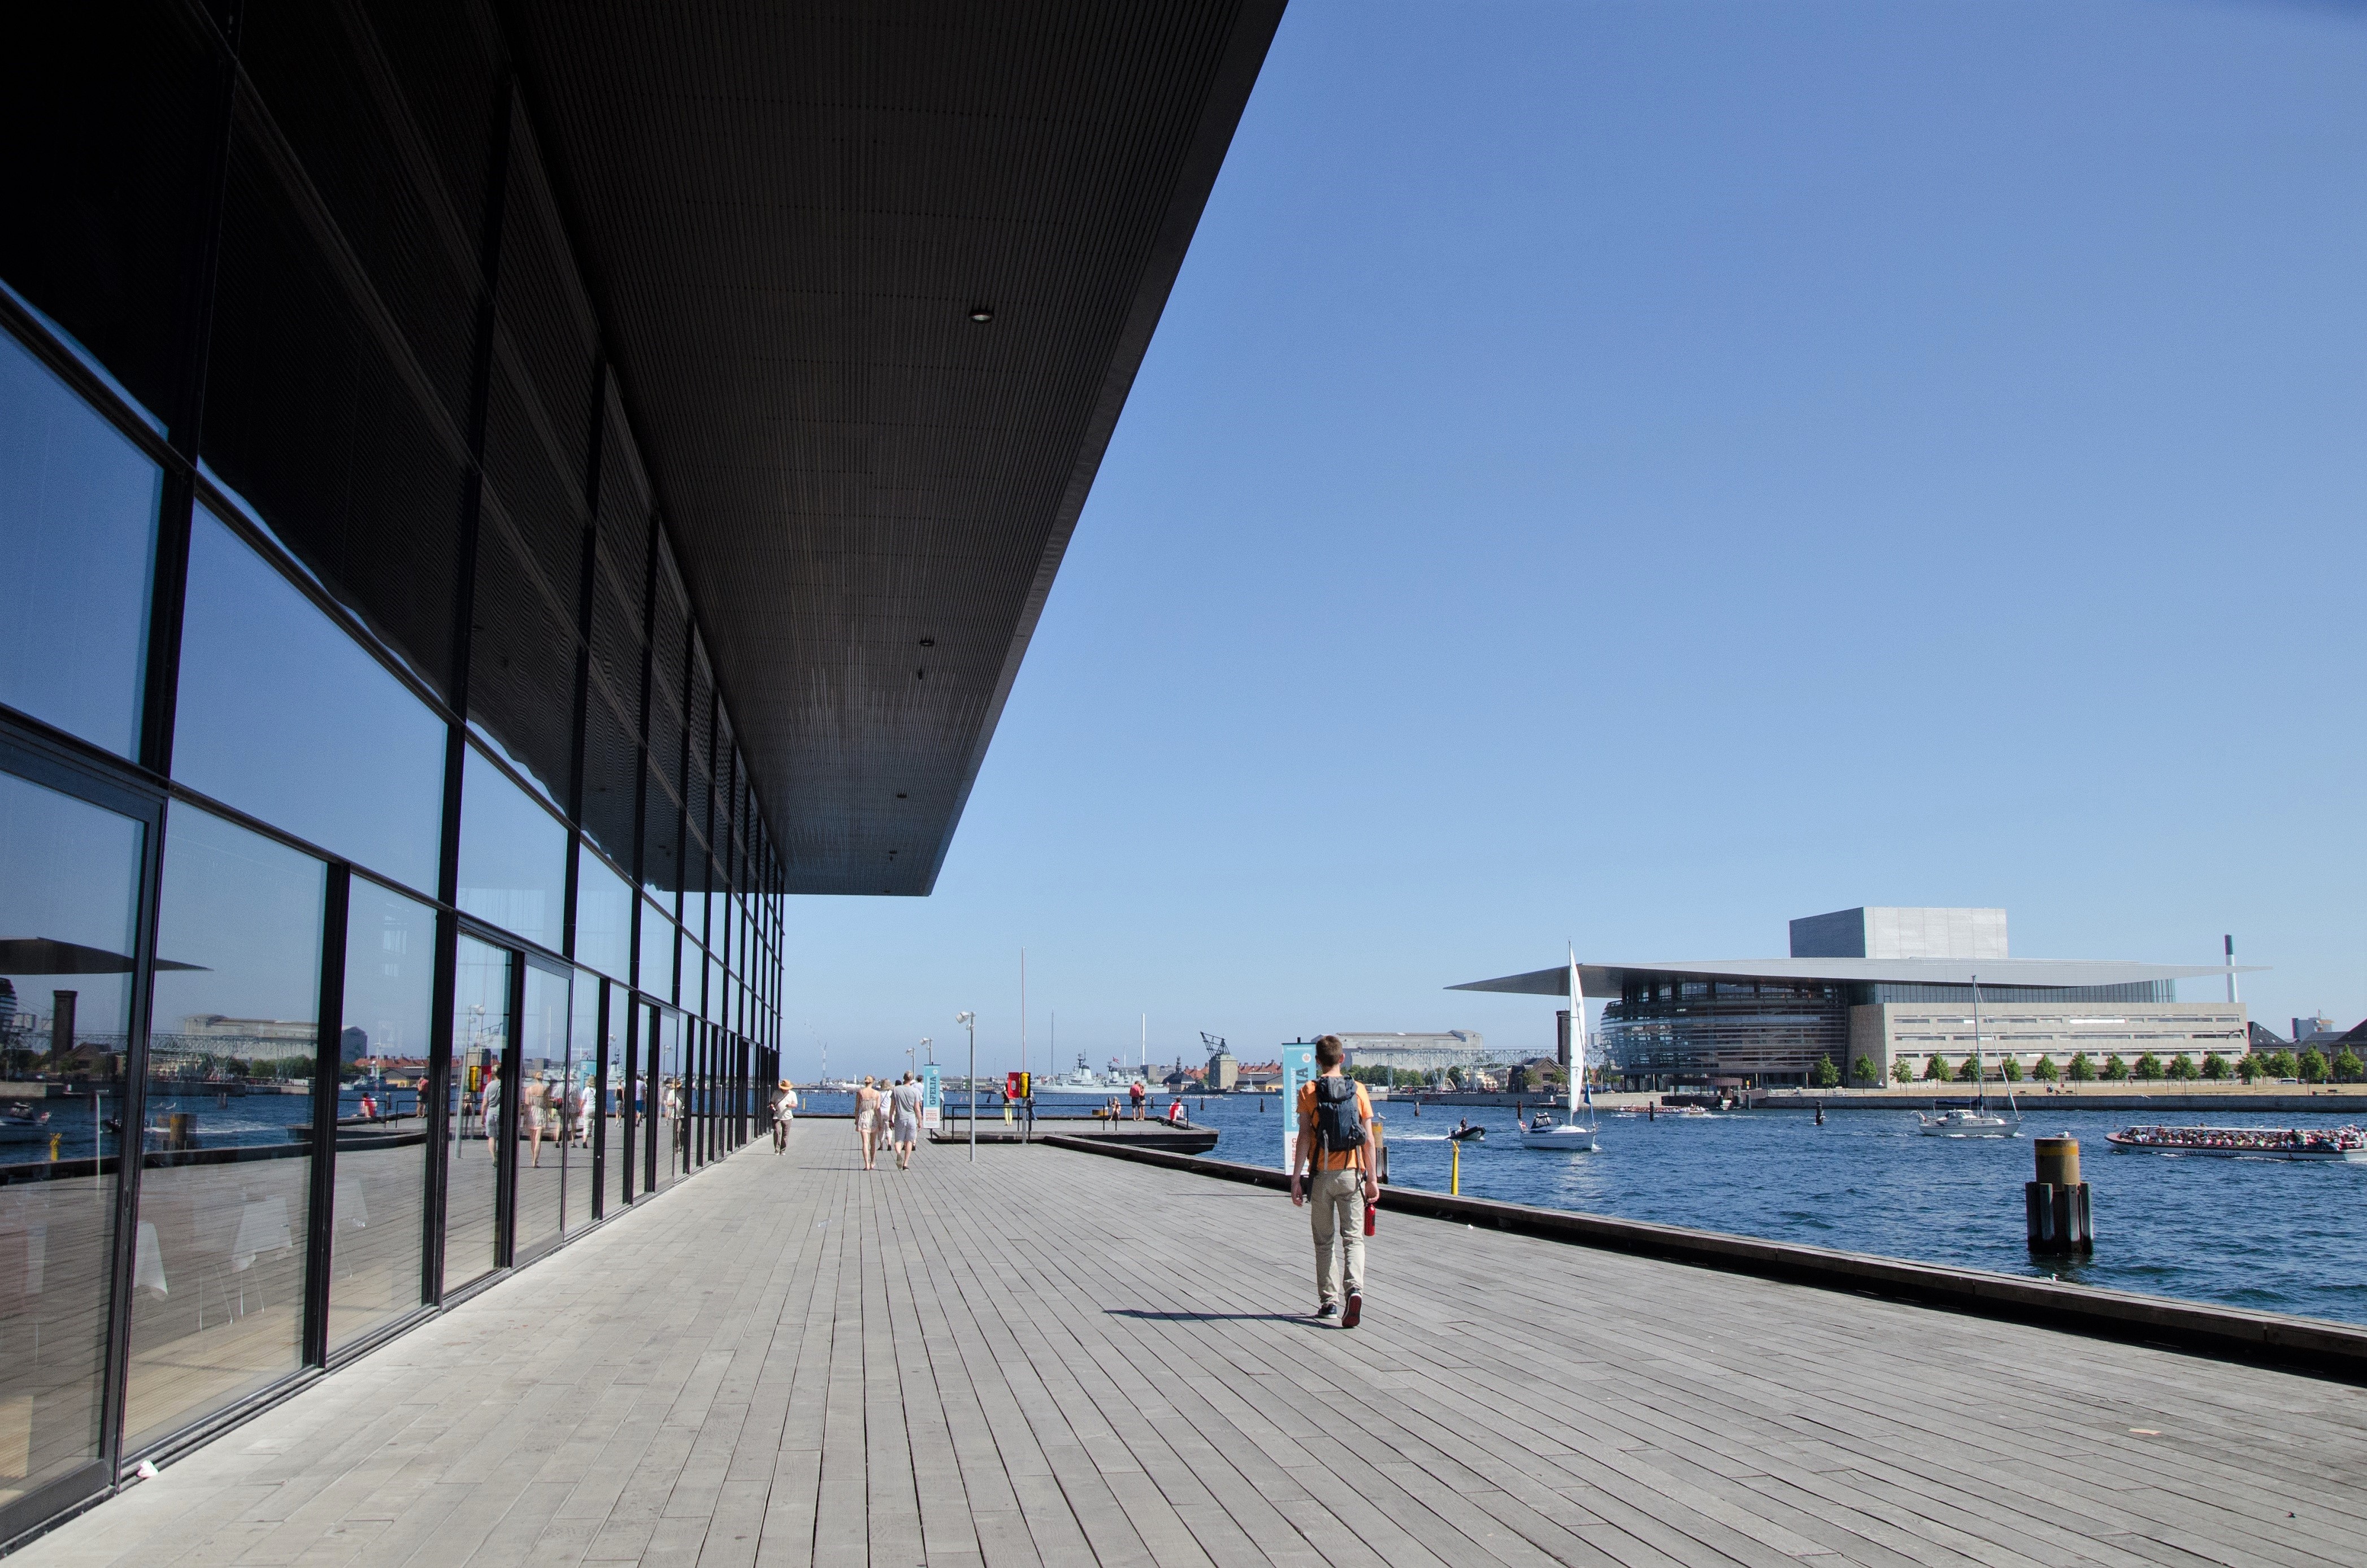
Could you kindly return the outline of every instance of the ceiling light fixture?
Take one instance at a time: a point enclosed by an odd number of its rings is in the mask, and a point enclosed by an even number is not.
[[[977,305],[970,308],[968,313],[970,321],[977,324],[986,324],[991,322],[994,313],[991,306]]]
[[[919,641],[918,645],[923,648],[933,648],[935,644],[935,639],[931,636],[923,636]]]

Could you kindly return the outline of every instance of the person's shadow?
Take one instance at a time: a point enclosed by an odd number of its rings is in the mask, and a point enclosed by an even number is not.
[[[1284,1312],[1217,1312],[1173,1311],[1154,1311],[1143,1309],[1106,1309],[1106,1315],[1116,1315],[1153,1322],[1217,1322],[1239,1321],[1300,1322],[1312,1323],[1318,1321],[1308,1314]]]

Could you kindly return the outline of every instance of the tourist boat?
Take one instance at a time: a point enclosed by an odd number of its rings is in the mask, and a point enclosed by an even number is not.
[[[1577,1117],[1585,1075],[1584,1019],[1580,976],[1572,948],[1569,965],[1569,994],[1573,1047],[1567,1119],[1557,1124],[1549,1107],[1518,1128],[1522,1145],[1525,1149],[1578,1153],[1593,1152],[1597,1149],[1598,1128],[1593,1119],[1591,1096],[1587,1103],[1589,1120],[1581,1125]]]
[[[1918,1113],[1919,1130],[1923,1135],[1959,1139],[2019,1137],[2020,1117],[2009,1089],[2007,1116],[1990,1112],[1986,1096],[1986,1062],[1979,1017],[1978,983],[1976,974],[1971,978],[1976,1088],[1975,1103],[1971,1108],[1953,1108],[1931,1114]]]
[[[2135,1126],[2105,1135],[2107,1142],[2117,1150],[2180,1155],[2308,1161],[2334,1161],[2367,1164],[2367,1132],[2353,1125],[2334,1129],[2291,1129],[2197,1126]]]

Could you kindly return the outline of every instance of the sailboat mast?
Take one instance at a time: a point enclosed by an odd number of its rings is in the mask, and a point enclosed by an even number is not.
[[[1981,1114],[1986,1114],[1986,1075],[1985,1054],[1980,1024],[1977,974],[1971,976],[1976,1079],[1976,1108]]]
[[[1569,1003],[1570,1060],[1569,1081],[1569,1122],[1575,1125],[1580,1095],[1580,1085],[1585,1071],[1585,1031],[1581,983],[1572,944],[1569,948]]]

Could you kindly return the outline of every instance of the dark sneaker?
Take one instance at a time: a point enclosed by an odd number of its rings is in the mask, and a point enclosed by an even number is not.
[[[1354,1328],[1360,1321],[1363,1301],[1361,1292],[1353,1292],[1348,1295],[1345,1311],[1342,1318],[1341,1326],[1344,1328]]]
[[[1313,1314],[1319,1318],[1331,1318],[1339,1315],[1341,1310],[1339,1304],[1333,1301],[1323,1301]]]

